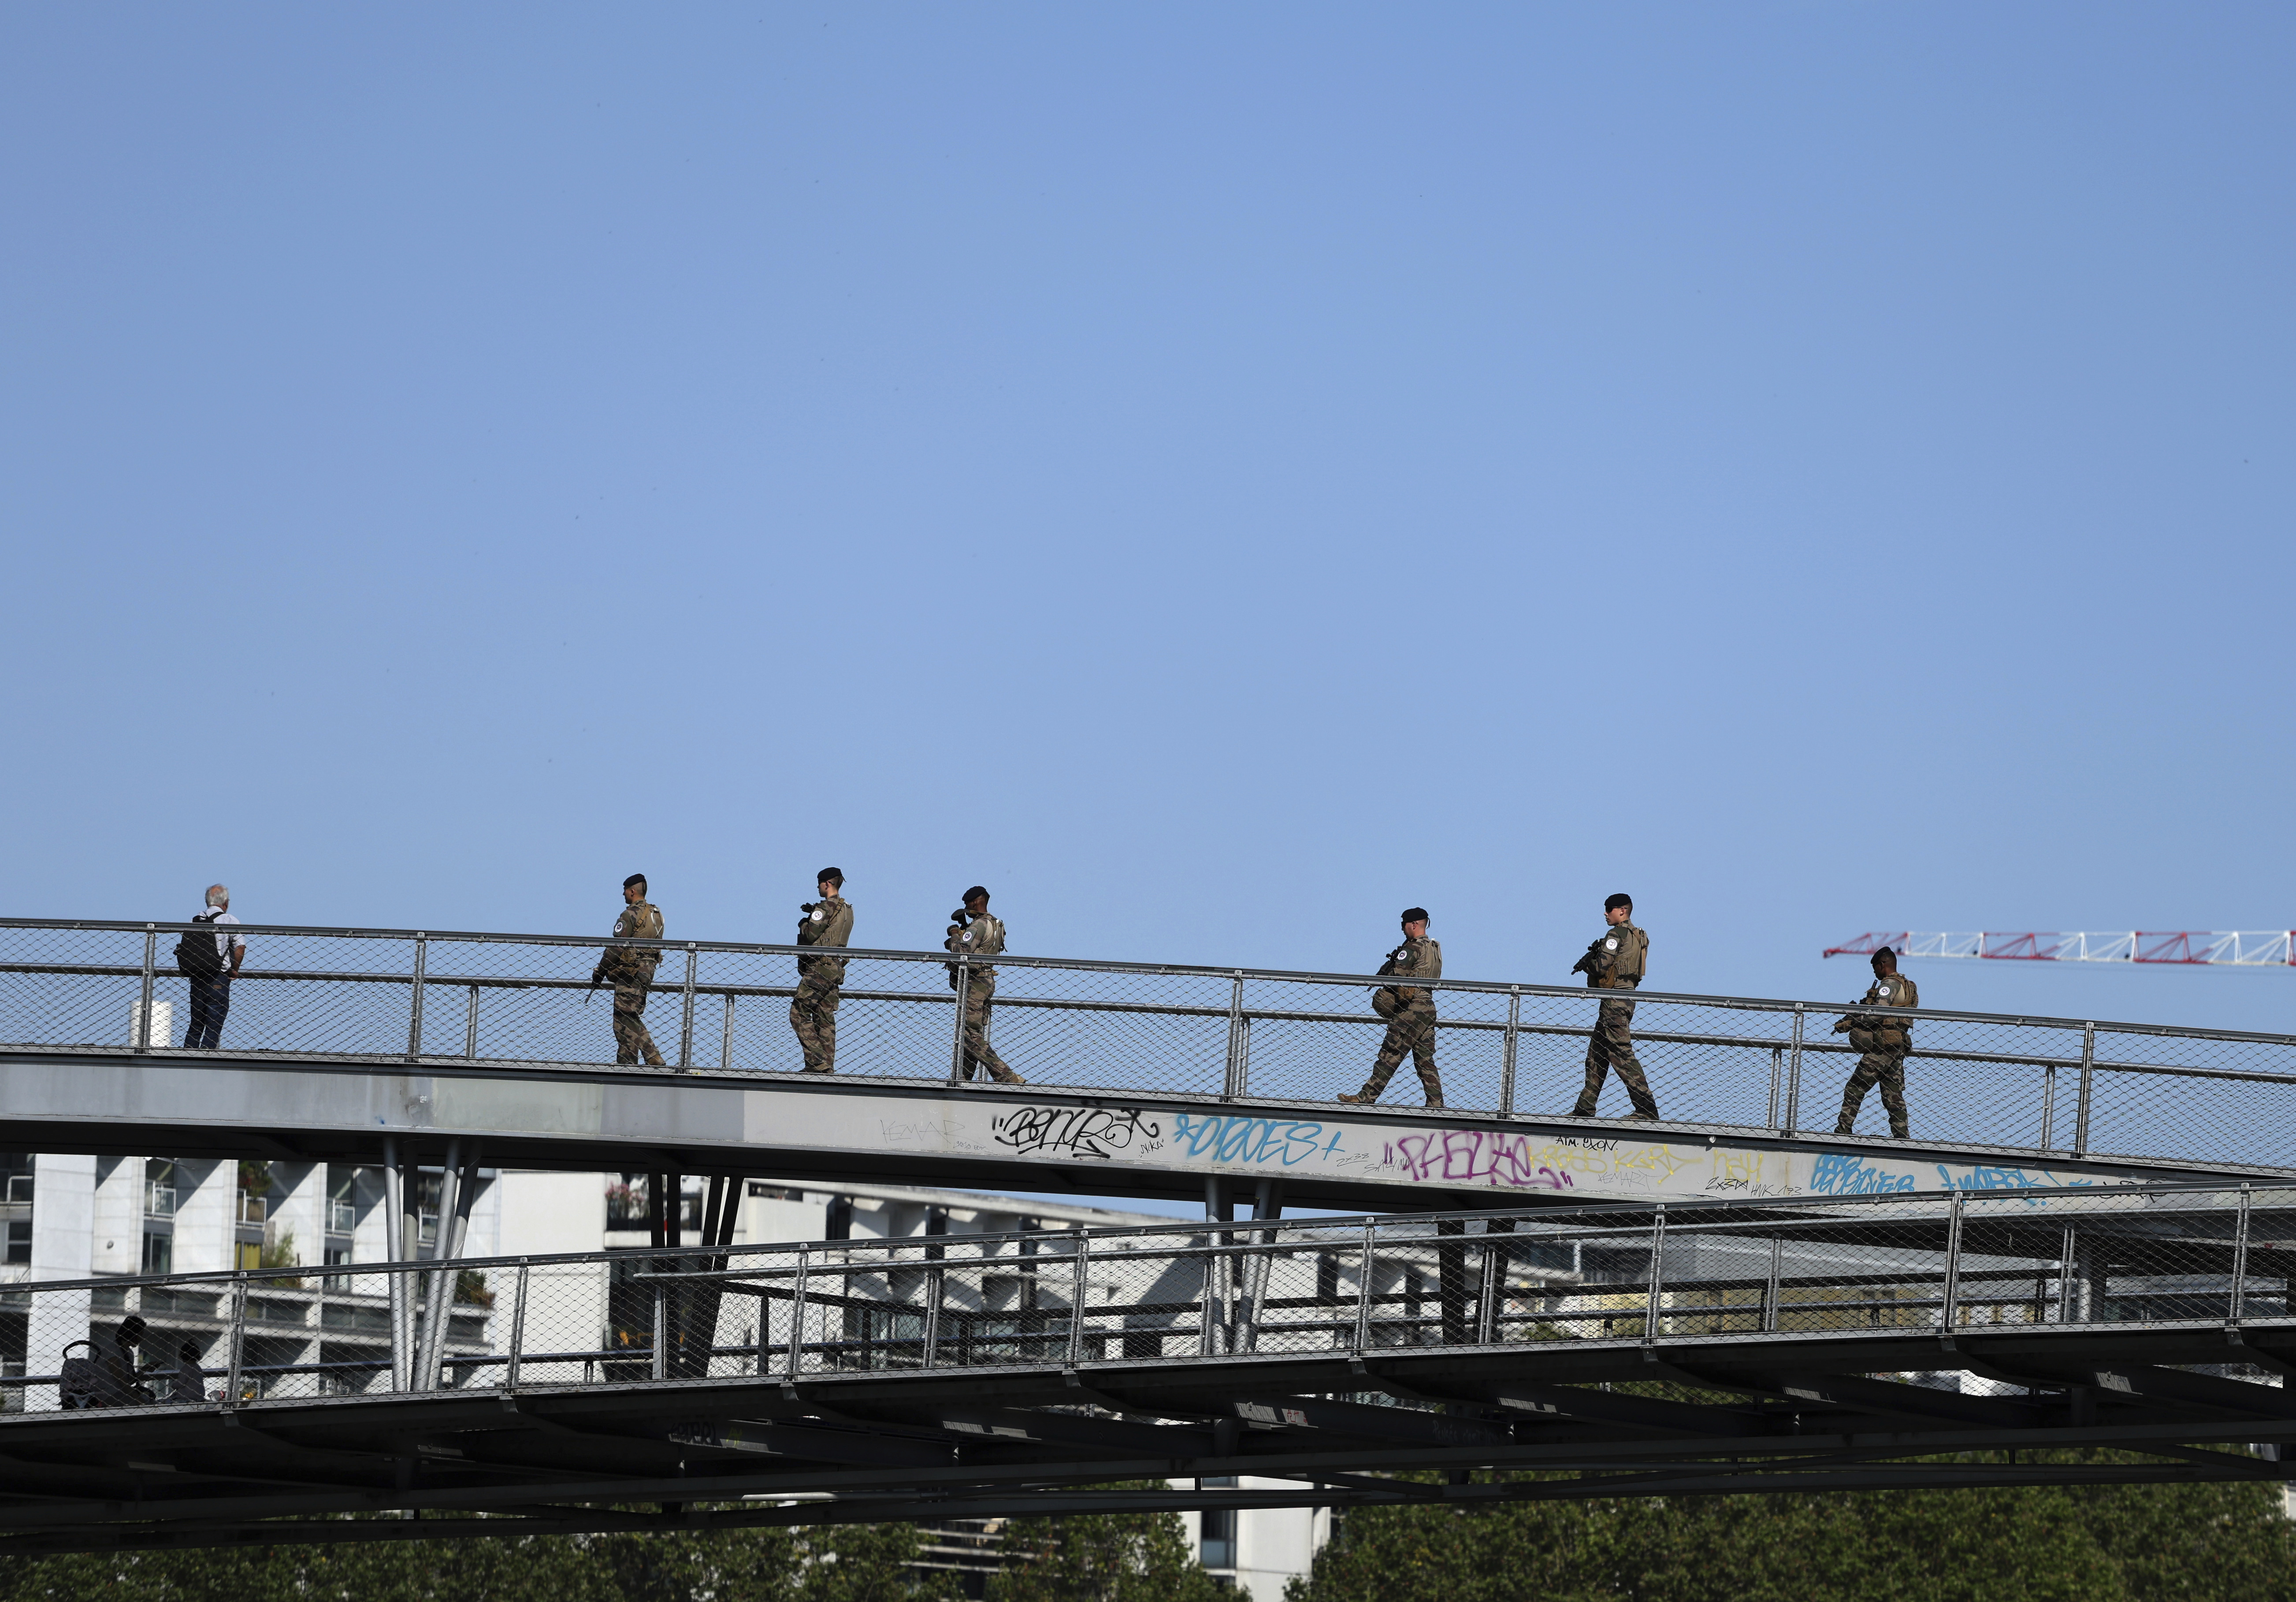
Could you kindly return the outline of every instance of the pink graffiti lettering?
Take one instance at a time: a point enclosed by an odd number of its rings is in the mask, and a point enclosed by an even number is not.
[[[1384,1161],[1418,1181],[1439,1180],[1447,1182],[1482,1183],[1495,1187],[1560,1190],[1575,1187],[1571,1174],[1535,1162],[1526,1136],[1482,1131],[1442,1130],[1398,1137],[1386,1143]]]

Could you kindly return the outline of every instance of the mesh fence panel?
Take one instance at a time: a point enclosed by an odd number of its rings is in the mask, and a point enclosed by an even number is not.
[[[0,1035],[19,1048],[115,1050],[135,1044],[149,986],[151,1046],[162,1053],[212,1043],[220,1051],[507,1063],[607,1065],[617,1061],[615,987],[592,982],[609,942],[246,928],[247,969],[229,985],[177,970],[177,944],[216,941],[213,931],[4,924],[0,930]],[[1914,1137],[2030,1151],[2284,1165],[2296,1147],[2296,1042],[2062,1021],[1917,1015],[1901,1067]],[[1323,1102],[1364,1083],[1390,1027],[1372,1009],[1372,979],[1189,972],[1005,959],[980,977],[989,1046],[1033,1083],[1051,1087]],[[1861,1050],[1841,1026],[1851,1009],[1709,999],[1434,986],[1433,1056],[1449,1108],[1559,1115],[1577,1105],[1604,1000],[1632,1009],[1628,1041],[1665,1119],[1722,1126],[1832,1131]],[[662,1062],[632,1070],[786,1073],[805,1066],[791,1014],[800,954],[752,948],[709,950],[673,943],[660,950],[637,1018]],[[840,983],[808,1018],[833,1042],[837,1073],[936,1083],[949,1078],[962,1023],[946,962],[930,954],[805,958],[845,965]],[[1407,1057],[1382,1097],[1390,1108],[1414,1104],[1423,1092]],[[1856,1128],[1881,1134],[1890,1118],[1879,1084],[1863,1095]],[[1604,1075],[1596,1112],[1616,1117],[1630,1106],[1616,1071]]]

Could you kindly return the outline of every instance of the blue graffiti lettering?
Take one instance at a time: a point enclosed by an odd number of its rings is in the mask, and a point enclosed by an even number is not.
[[[1810,1187],[1813,1193],[1827,1195],[1855,1195],[1914,1191],[1916,1184],[1911,1174],[1896,1175],[1866,1166],[1863,1157],[1839,1153],[1820,1155],[1814,1169]]]
[[[1341,1149],[1341,1132],[1333,1129],[1327,1137],[1320,1123],[1272,1119],[1243,1116],[1198,1117],[1186,1113],[1175,1113],[1174,1140],[1192,1157],[1209,1156],[1220,1162],[1260,1163],[1273,1160],[1290,1167],[1317,1155],[1328,1157]]]
[[[2070,1187],[2085,1188],[2095,1182],[2087,1178],[2066,1179],[2047,1171],[2035,1173],[2018,1168],[1982,1165],[1972,1165],[1958,1179],[1944,1164],[1936,1166],[1945,1189],[1969,1191],[2016,1190]]]

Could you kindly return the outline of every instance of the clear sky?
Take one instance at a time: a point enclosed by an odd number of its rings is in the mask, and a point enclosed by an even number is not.
[[[647,871],[673,936],[785,940],[823,863],[846,869],[862,944],[929,945],[976,879],[1027,952],[1363,970],[1423,903],[1456,976],[1562,981],[1614,889],[1636,895],[1657,989],[1846,999],[1866,972],[1818,952],[1860,929],[2296,927],[2288,836],[2290,517],[2296,370],[2296,12],[2284,5],[1270,5],[7,7],[0,22],[0,496],[9,584],[8,913],[177,919],[219,878],[248,920],[603,933],[627,871]],[[1915,971],[1933,1005],[2296,1028],[2296,976],[1927,964]]]

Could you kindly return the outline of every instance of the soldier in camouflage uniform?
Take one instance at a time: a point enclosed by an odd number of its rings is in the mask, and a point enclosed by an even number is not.
[[[799,982],[791,1009],[790,1022],[800,1046],[806,1072],[833,1073],[837,1008],[847,960],[825,956],[798,959]],[[849,945],[855,910],[840,895],[844,879],[840,869],[830,866],[817,875],[818,903],[802,904],[795,944],[808,947],[844,947]]]
[[[1850,1045],[1862,1055],[1846,1086],[1835,1134],[1851,1134],[1866,1092],[1878,1082],[1893,1137],[1909,1139],[1909,1117],[1904,1097],[1904,1063],[1910,1048],[1910,1026],[1906,1019],[1852,1014],[1837,1020],[1833,1031],[1849,1034]],[[1921,1006],[1916,985],[1898,973],[1895,952],[1884,946],[1871,956],[1874,982],[1862,1000],[1862,1005],[1908,1009]]]
[[[990,1048],[988,1038],[996,975],[995,968],[969,962],[962,969],[955,963],[948,965],[951,986],[962,991],[964,1074],[968,1082],[985,1069],[997,1083],[1016,1085],[1027,1083]],[[963,906],[953,914],[944,948],[973,958],[996,955],[1004,952],[1006,930],[1001,921],[988,912],[989,895],[985,887],[975,886],[965,891]]]
[[[612,1026],[619,1065],[665,1065],[642,1018],[652,978],[660,960],[660,950],[619,945],[606,946],[593,974],[592,986],[610,981],[613,985]],[[623,883],[626,906],[614,925],[614,940],[660,940],[664,926],[661,912],[646,899],[647,883],[643,874],[633,874]]]
[[[1595,1116],[1606,1072],[1614,1068],[1633,1105],[1630,1120],[1656,1120],[1659,1111],[1632,1045],[1630,1028],[1634,1001],[1606,1000],[1600,1004],[1586,1058],[1584,1084],[1571,1116]],[[1591,989],[1634,991],[1646,971],[1647,935],[1632,922],[1632,898],[1620,893],[1605,899],[1605,930],[1594,940],[1571,971],[1585,973]]]
[[[1374,1010],[1388,1021],[1388,1028],[1368,1080],[1358,1093],[1339,1095],[1340,1101],[1367,1105],[1375,1102],[1406,1054],[1412,1057],[1430,1108],[1444,1108],[1443,1092],[1435,1061],[1436,1009],[1432,992],[1420,985],[1405,984],[1385,987],[1373,993]],[[1440,944],[1428,936],[1429,913],[1415,906],[1401,913],[1403,940],[1378,969],[1379,974],[1432,982],[1441,977]]]

